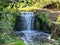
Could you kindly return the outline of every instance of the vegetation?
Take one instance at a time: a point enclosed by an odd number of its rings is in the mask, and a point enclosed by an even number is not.
[[[46,11],[43,11],[39,10],[41,11],[36,11],[35,14],[37,18],[36,25],[37,26],[37,30],[43,31],[47,33],[50,33],[51,28],[50,30],[50,28],[52,24],[50,21],[51,21],[47,16],[46,18],[47,13],[46,15]],[[41,24],[41,22],[42,22],[42,23]]]
[[[25,45],[22,40],[18,41],[12,42],[5,44],[3,45]]]
[[[42,25],[43,28],[42,29],[43,31],[46,30],[46,32],[50,33],[51,29],[50,31],[51,27],[52,24],[50,23],[50,19],[45,16],[46,14],[46,12],[42,11],[43,12],[37,11],[41,9],[42,9],[48,5],[53,5],[51,4],[54,3],[54,5],[52,7],[56,6],[54,7],[58,10],[60,10],[60,1],[58,0],[0,0],[0,45],[7,43],[9,43],[9,44],[6,45],[11,45],[11,43],[8,42],[12,42],[12,44],[13,45],[26,45],[23,43],[24,42],[20,40],[18,41],[15,40],[19,37],[15,38],[15,37],[13,33],[14,33],[14,28],[17,17],[20,16],[20,12],[23,11],[27,12],[25,11],[31,11],[35,12],[35,14],[38,19],[37,20],[39,21],[35,22],[38,24],[36,24],[38,29],[39,31],[41,27],[40,25],[41,25],[40,23],[42,19]],[[57,25],[57,34],[58,38],[56,39],[60,38],[59,34],[60,36],[60,25],[59,23],[59,25]],[[60,23],[60,19],[60,14],[57,18],[57,22],[59,22]],[[49,44],[45,44],[43,45],[47,45]],[[49,29],[44,29],[46,28],[48,28]],[[50,7],[51,6],[49,6],[49,7]],[[60,41],[60,40],[59,39],[59,41]],[[15,41],[16,41],[16,42],[15,43]],[[45,28],[44,28],[44,27],[45,27]]]

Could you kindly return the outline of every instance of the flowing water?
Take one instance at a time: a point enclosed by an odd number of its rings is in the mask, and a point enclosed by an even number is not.
[[[22,20],[21,18],[23,26],[26,30],[32,30],[33,28],[34,21],[34,17],[33,12],[27,12],[29,13],[25,12],[21,12],[21,14]]]
[[[50,40],[51,35],[46,33],[40,32],[36,31],[38,30],[33,30],[34,24],[35,17],[34,19],[35,16],[33,12],[23,12],[19,13],[22,14],[20,16],[22,17],[21,21],[22,19],[23,29],[22,31],[16,31],[15,34],[20,34],[22,39],[23,39],[26,44],[26,45],[30,45],[28,44],[33,45],[40,45],[40,42],[45,42]],[[25,30],[24,31],[24,29],[25,29]]]

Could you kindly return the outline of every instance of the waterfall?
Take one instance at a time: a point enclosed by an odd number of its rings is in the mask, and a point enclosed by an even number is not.
[[[29,13],[25,12],[22,12],[20,13],[21,15],[22,20],[21,18],[23,26],[23,31],[24,29],[27,30],[32,30],[33,29],[34,19],[34,13],[32,12],[27,12]]]
[[[38,45],[39,44],[40,45],[40,42],[45,42],[50,40],[51,35],[46,33],[41,32],[37,32],[39,31],[33,29],[34,25],[34,20],[35,20],[34,16],[35,16],[33,12],[21,12],[20,14],[22,22],[22,27],[23,27],[22,31],[16,31],[15,34],[21,36],[21,39],[24,40],[25,44],[26,42],[26,45],[32,44],[30,45]]]

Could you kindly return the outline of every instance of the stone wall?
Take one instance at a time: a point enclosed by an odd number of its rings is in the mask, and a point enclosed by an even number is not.
[[[46,31],[50,31],[48,33],[50,32],[52,34],[52,36],[56,37],[56,34],[57,34],[58,30],[55,28],[58,27],[59,24],[60,24],[60,22],[57,22],[57,16],[60,15],[60,11],[49,10],[49,9],[42,9],[42,10],[38,10],[38,12],[45,12],[45,16],[50,19],[50,22],[53,24],[50,26],[50,28],[45,25],[42,26],[44,28],[44,32],[46,30]],[[44,26],[46,27],[44,28]],[[46,28],[46,29],[45,28]]]
[[[60,11],[56,11],[47,9],[44,9],[42,10],[46,12],[46,17],[50,18],[52,22],[53,21],[57,21],[57,16],[60,15]]]

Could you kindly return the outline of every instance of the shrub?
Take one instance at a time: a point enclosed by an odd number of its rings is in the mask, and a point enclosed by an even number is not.
[[[50,33],[51,27],[50,26],[52,25],[49,18],[46,17],[46,12],[44,11],[39,10],[41,11],[36,11],[36,13],[35,13],[37,21],[36,22],[36,26],[38,26],[38,29],[41,31],[43,31],[47,33]]]

